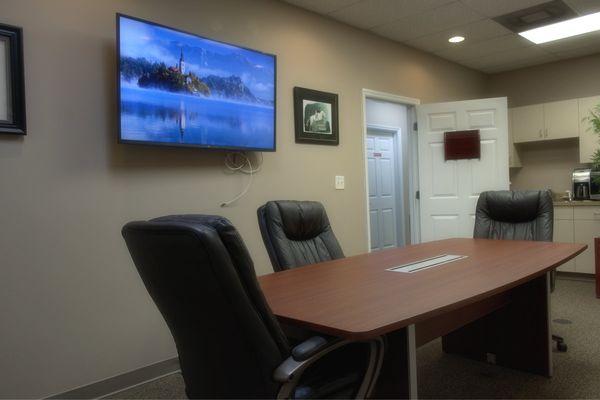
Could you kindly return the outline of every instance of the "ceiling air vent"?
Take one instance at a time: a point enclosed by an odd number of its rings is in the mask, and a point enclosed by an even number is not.
[[[569,19],[573,18],[579,15],[561,0],[555,0],[520,10],[494,18],[494,20],[513,32],[517,33]]]

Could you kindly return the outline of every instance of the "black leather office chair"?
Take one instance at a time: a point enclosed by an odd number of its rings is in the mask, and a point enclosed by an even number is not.
[[[276,398],[366,397],[371,391],[379,371],[383,349],[383,341],[351,342],[339,339],[329,340],[316,336],[292,348],[266,302],[258,284],[250,256],[240,235],[227,219],[215,216],[187,215],[163,217],[146,222],[131,222],[124,226],[122,232],[137,269],[148,291],[168,325],[176,344],[187,394],[191,398]]]
[[[257,210],[260,231],[272,264],[275,271],[279,271],[344,257],[343,252],[333,232],[323,205],[314,201],[301,201],[282,200],[268,202]]]
[[[480,194],[477,204],[474,238],[545,241],[553,241],[553,201],[549,191],[488,191]],[[553,334],[552,339],[557,342],[557,350],[566,352],[567,346],[562,337]],[[551,287],[554,291],[555,275],[554,270],[551,275]]]

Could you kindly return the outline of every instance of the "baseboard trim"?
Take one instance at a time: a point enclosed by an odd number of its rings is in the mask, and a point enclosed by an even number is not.
[[[581,281],[593,281],[595,280],[595,276],[594,274],[584,273],[570,272],[564,271],[557,271],[557,277],[564,279],[576,280]]]
[[[173,358],[118,375],[64,392],[47,397],[47,399],[98,399],[139,385],[177,372],[180,370],[179,362],[178,358]]]

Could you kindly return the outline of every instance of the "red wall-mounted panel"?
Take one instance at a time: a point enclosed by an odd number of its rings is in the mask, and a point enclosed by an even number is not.
[[[481,155],[480,144],[480,137],[479,130],[467,130],[461,131],[444,132],[444,144],[445,160],[476,159],[480,159]]]

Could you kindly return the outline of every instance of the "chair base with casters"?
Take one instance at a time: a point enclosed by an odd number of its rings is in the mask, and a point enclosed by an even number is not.
[[[564,338],[563,338],[560,336],[556,335],[552,335],[552,340],[556,342],[557,346],[557,350],[560,352],[566,352],[568,348],[567,344],[564,342]]]

